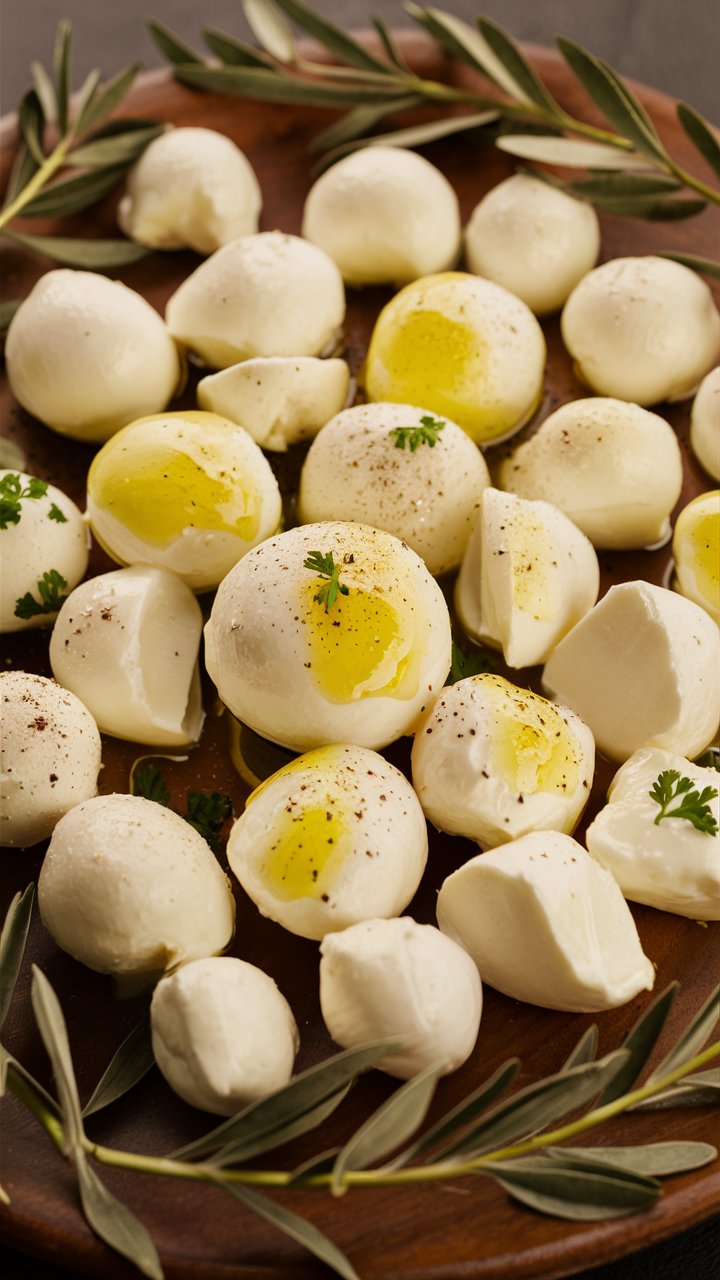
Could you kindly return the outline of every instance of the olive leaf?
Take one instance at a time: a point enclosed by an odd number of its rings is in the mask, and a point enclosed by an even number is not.
[[[18,123],[21,135],[28,151],[33,160],[38,167],[44,162],[44,155],[42,143],[42,132],[44,121],[40,99],[34,90],[29,90],[22,98],[18,112]]]
[[[242,0],[242,6],[245,17],[253,33],[262,47],[281,63],[293,62],[296,56],[295,43],[291,27],[281,10],[272,0]]]
[[[347,65],[363,70],[377,72],[387,75],[391,74],[391,68],[384,62],[377,58],[344,31],[315,13],[298,0],[275,0],[276,6]]]
[[[598,1030],[596,1025],[591,1025],[582,1036],[566,1060],[561,1070],[566,1072],[574,1067],[592,1061],[596,1059],[598,1044]]]
[[[149,33],[159,50],[171,63],[186,66],[190,64],[206,65],[203,59],[190,48],[186,43],[182,41],[166,26],[154,18],[149,18],[146,23]]]
[[[263,67],[273,69],[272,61],[256,50],[245,44],[214,29],[203,29],[203,38],[209,49],[223,62],[229,65]]]
[[[100,124],[122,101],[131,87],[142,65],[137,63],[123,69],[98,89],[90,103],[86,104],[83,114],[82,125],[82,131],[86,132]]]
[[[523,55],[514,39],[500,26],[487,17],[479,17],[478,24],[481,34],[497,59],[508,72],[526,101],[533,103],[551,117],[561,118],[563,113],[531,65]]]
[[[53,67],[55,79],[55,94],[57,109],[57,122],[59,130],[63,133],[67,130],[69,106],[71,91],[71,23],[66,19],[62,19],[59,23],[57,28],[53,54]]]
[[[123,1096],[139,1082],[155,1064],[151,1041],[149,1017],[146,1013],[124,1040],[114,1055],[84,1108],[82,1115],[86,1118],[109,1105]]]
[[[353,1266],[344,1254],[313,1224],[265,1196],[249,1188],[226,1182],[222,1186],[253,1212],[282,1231],[300,1244],[321,1261],[334,1269],[337,1274],[345,1280],[360,1280]]]
[[[43,64],[38,61],[32,61],[29,66],[34,89],[41,106],[45,122],[54,123],[57,118],[57,102],[54,85]]]
[[[344,155],[364,146],[391,146],[412,148],[459,133],[482,127],[497,118],[497,112],[487,112],[465,115],[438,121],[434,121],[365,138],[357,142],[349,142],[336,148],[332,153],[325,156],[319,167],[323,168]]]
[[[311,105],[337,106],[382,101],[394,95],[398,97],[404,96],[404,90],[390,85],[359,87],[321,83],[295,76],[283,77],[276,71],[262,68],[233,66],[213,67],[183,64],[175,67],[175,76],[183,83],[215,92],[233,94],[256,100]]]
[[[132,1262],[149,1280],[162,1280],[163,1272],[157,1251],[147,1230],[129,1209],[112,1195],[89,1164],[84,1150],[80,1149],[76,1152],[75,1163],[82,1206],[86,1220],[96,1234],[115,1251]]]
[[[689,1074],[680,1082],[672,1085],[652,1097],[634,1105],[631,1110],[661,1110],[678,1107],[683,1108],[699,1106],[720,1106],[720,1073],[717,1067],[707,1071]]]
[[[625,169],[640,170],[653,167],[634,151],[622,150],[600,143],[580,139],[534,134],[504,134],[496,139],[496,146],[503,151],[521,158],[567,167],[608,170]]]
[[[372,18],[373,25],[380,38],[386,56],[398,69],[409,75],[413,74],[407,63],[386,22],[378,16]]]
[[[445,1064],[441,1061],[426,1068],[399,1087],[352,1135],[338,1153],[332,1171],[331,1190],[336,1196],[346,1192],[344,1176],[347,1171],[361,1169],[380,1160],[407,1140],[423,1123]]]
[[[68,129],[68,136],[73,137],[78,136],[86,130],[86,118],[91,112],[100,80],[100,71],[96,69],[90,71],[77,93],[75,98],[73,119]]]
[[[21,145],[18,149],[10,171],[5,202],[2,208],[5,208],[12,203],[34,175],[40,167],[25,145]]]
[[[354,107],[339,119],[315,136],[309,145],[310,152],[323,152],[335,149],[368,133],[372,128],[389,114],[403,111],[421,104],[423,99],[417,95],[407,95],[402,98],[383,100],[368,106],[362,105]]]
[[[29,235],[4,229],[3,234],[9,239],[38,253],[70,266],[83,267],[92,270],[98,270],[131,264],[148,255],[149,249],[129,241],[119,240],[86,240],[70,238]]]
[[[83,1128],[80,1104],[65,1022],[58,999],[49,981],[38,967],[33,964],[32,973],[31,1000],[36,1022],[51,1063],[60,1106],[65,1137],[66,1151],[76,1151],[82,1146]]]
[[[598,1105],[605,1105],[628,1090],[634,1085],[653,1052],[677,996],[678,986],[677,982],[673,982],[653,1000],[649,1007],[641,1014],[623,1041],[623,1048],[628,1056],[615,1076],[608,1084],[598,1099]]]
[[[702,1167],[716,1158],[718,1154],[716,1148],[707,1143],[678,1141],[653,1143],[643,1145],[618,1147],[610,1146],[579,1148],[566,1146],[545,1148],[545,1155],[555,1160],[585,1160],[600,1164],[606,1164],[616,1169],[624,1168],[638,1174],[656,1177],[665,1176]]]
[[[682,128],[717,176],[720,177],[720,145],[710,126],[699,113],[686,103],[680,102],[677,106],[677,116]]]
[[[406,3],[404,7],[407,13],[422,25],[448,52],[491,79],[494,83],[511,97],[520,102],[530,102],[521,87],[494,52],[481,32],[454,15],[435,8],[423,8],[413,3]]]
[[[653,1071],[646,1083],[651,1083],[669,1074],[689,1060],[701,1049],[720,1017],[720,984],[711,993],[673,1048]]]
[[[116,165],[109,168],[75,175],[62,179],[46,187],[42,192],[27,203],[23,210],[23,216],[31,217],[54,218],[82,211],[99,200],[115,187],[125,170],[125,166]]]
[[[572,1221],[594,1221],[628,1215],[650,1207],[659,1197],[661,1189],[657,1180],[623,1170],[607,1169],[600,1163],[593,1165],[590,1161],[547,1160],[540,1156],[519,1158],[510,1162],[486,1164],[481,1171],[492,1177],[514,1198],[538,1211]]]
[[[575,42],[560,36],[556,41],[563,57],[588,94],[620,135],[628,139],[636,149],[656,160],[667,161],[667,154],[654,127],[641,104],[608,65]]]
[[[319,1175],[330,1174],[334,1165],[339,1149],[335,1147],[311,1157],[299,1165],[289,1176],[288,1187],[303,1185]]]
[[[92,138],[73,151],[72,159],[74,165],[92,169],[101,168],[107,172],[110,165],[114,168],[114,181],[116,182],[124,169],[138,157],[150,142],[167,131],[167,126],[163,124],[142,122],[139,126],[135,126],[133,121],[121,121],[124,129],[100,131]],[[56,190],[56,183],[50,188],[46,188],[46,193]]]
[[[10,904],[0,937],[0,1028],[4,1024],[14,993],[25,950],[30,923],[34,898],[35,886],[31,882],[22,894],[16,893]]]

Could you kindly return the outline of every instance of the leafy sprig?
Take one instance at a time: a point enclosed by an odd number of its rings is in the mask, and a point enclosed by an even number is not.
[[[312,551],[303,562],[303,566],[327,581],[321,582],[313,598],[316,602],[324,605],[326,613],[330,610],[337,598],[338,594],[349,595],[349,588],[339,581],[339,577],[345,563],[353,563],[353,556],[346,557],[342,563],[335,565],[332,552],[325,554],[319,551]]]
[[[718,833],[718,824],[710,807],[710,801],[718,797],[718,789],[707,785],[700,793],[690,778],[683,776],[676,770],[664,770],[659,774],[649,793],[660,809],[653,822],[656,826],[665,818],[677,818],[689,821],[696,830],[715,837]],[[680,801],[675,809],[669,808],[676,799]]]
[[[36,500],[47,495],[47,483],[35,477],[30,477],[24,486],[19,474],[10,472],[0,478],[0,530],[6,530],[9,524],[16,524],[20,523],[22,504],[23,500]],[[51,508],[50,518],[55,518],[52,514]]]
[[[23,620],[28,620],[34,617],[54,614],[58,612],[67,597],[64,593],[68,585],[66,580],[56,569],[51,569],[43,574],[37,583],[38,597],[33,596],[31,592],[26,592],[24,596],[17,600],[14,611],[15,616]]]
[[[494,659],[487,649],[479,648],[474,648],[464,652],[453,640],[451,652],[451,668],[445,684],[452,685],[463,679],[476,675],[495,672],[496,666]]]
[[[221,851],[220,832],[233,811],[231,797],[217,792],[189,790],[186,799],[186,812],[181,815],[207,842],[216,855]],[[157,757],[141,757],[133,766],[130,773],[130,793],[153,801],[170,808],[170,792],[159,766],[146,762]],[[186,757],[166,757],[170,759],[186,759]]]
[[[433,448],[440,438],[440,433],[447,423],[430,415],[423,415],[420,420],[422,426],[399,426],[391,429],[388,434],[393,438],[394,446],[403,451],[407,446],[411,452],[415,452],[419,446],[426,445]]]

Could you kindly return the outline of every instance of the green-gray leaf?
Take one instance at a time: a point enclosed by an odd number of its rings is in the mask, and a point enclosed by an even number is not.
[[[542,109],[544,113],[559,118],[563,113],[535,71],[522,54],[518,46],[511,36],[498,24],[486,17],[479,17],[478,24],[481,34],[497,58],[508,72],[526,100],[531,102]]]
[[[720,145],[710,126],[699,113],[686,103],[680,102],[677,106],[677,115],[682,127],[697,149],[719,178],[720,176]]]
[[[631,142],[637,149],[656,160],[666,161],[666,153],[654,128],[644,110],[617,75],[609,66],[573,41],[560,37],[556,42],[570,68],[583,85],[590,97],[600,109],[617,132]]]
[[[612,172],[563,184],[564,189],[579,197],[593,199],[597,196],[608,198],[644,196],[675,192],[682,188],[678,180],[668,175],[658,173]]]
[[[63,1127],[68,1148],[74,1150],[79,1148],[83,1133],[81,1110],[64,1017],[57,997],[47,978],[37,966],[33,965],[31,996],[33,1009],[40,1034],[51,1062],[63,1120]]]
[[[94,1114],[123,1096],[141,1080],[154,1064],[148,1015],[146,1014],[120,1045],[83,1110],[84,1117]]]
[[[55,92],[57,107],[57,119],[58,127],[63,134],[66,130],[68,125],[68,114],[71,91],[71,24],[68,20],[64,19],[59,22],[56,33],[53,57],[53,67],[55,79]]]
[[[121,173],[127,165],[135,161],[151,141],[167,131],[168,125],[159,123],[137,128],[131,128],[105,136],[97,136],[73,151],[72,156],[73,165],[94,169],[98,168],[103,169],[113,166],[121,166]]]
[[[716,986],[673,1048],[654,1070],[649,1078],[648,1083],[660,1080],[691,1059],[701,1050],[720,1016],[720,986]]]
[[[680,263],[700,274],[704,274],[716,279],[720,279],[720,262],[703,258],[697,255],[685,254],[673,251],[660,251],[657,255]]]
[[[305,1110],[295,1118],[285,1119],[278,1123],[274,1123],[271,1115],[264,1128],[256,1126],[252,1135],[243,1134],[224,1145],[213,1156],[213,1163],[220,1167],[243,1163],[289,1142],[320,1125],[342,1102],[351,1088],[351,1081],[309,1109]]]
[[[627,1052],[626,1060],[616,1075],[607,1086],[599,1098],[597,1105],[605,1105],[630,1090],[646,1065],[664,1027],[676,997],[679,983],[673,982],[653,1000],[649,1007],[642,1013],[625,1038],[622,1046]]]
[[[372,86],[365,88],[314,82],[262,68],[233,66],[215,68],[192,65],[180,65],[175,68],[175,78],[191,86],[219,93],[226,93],[261,101],[327,106],[339,106],[383,101],[393,96],[404,97],[404,90],[390,85]]]
[[[113,268],[133,263],[146,256],[150,251],[144,247],[129,241],[117,240],[88,240],[60,237],[32,236],[4,229],[2,234],[29,249],[67,265],[95,270],[106,268]]]
[[[293,1170],[288,1182],[288,1186],[297,1186],[305,1183],[314,1176],[328,1174],[332,1171],[339,1149],[335,1147],[311,1157]]]
[[[344,1177],[348,1171],[365,1168],[381,1159],[404,1142],[415,1133],[425,1118],[444,1064],[439,1061],[405,1082],[361,1125],[340,1150],[334,1164],[331,1186],[332,1193],[339,1196],[345,1192]]]
[[[720,1106],[720,1070],[716,1067],[710,1070],[689,1075],[660,1093],[633,1106],[631,1110],[635,1111],[646,1110],[661,1110],[679,1107],[684,1108],[699,1106]]]
[[[75,1163],[82,1206],[88,1224],[103,1241],[122,1256],[130,1260],[149,1280],[162,1280],[163,1272],[157,1251],[145,1227],[128,1208],[114,1197],[100,1180],[88,1162],[84,1150],[77,1150]]]
[[[326,152],[359,138],[368,132],[387,115],[413,108],[421,104],[423,99],[417,95],[409,95],[403,98],[398,98],[382,101],[369,106],[358,106],[353,108],[340,118],[313,138],[309,148],[312,152]]]
[[[271,0],[242,0],[242,7],[247,22],[260,45],[277,60],[282,63],[292,62],[295,58],[295,43],[291,26],[278,6]]]
[[[275,0],[276,5],[289,17],[347,65],[361,69],[390,74],[390,69],[387,64],[372,54],[340,28],[326,20],[298,0]]]
[[[115,187],[124,173],[126,166],[116,165],[97,171],[92,171],[61,179],[46,187],[23,208],[23,217],[55,218],[82,211],[96,203]]]
[[[481,33],[453,14],[434,8],[423,8],[411,2],[404,5],[406,12],[418,22],[452,55],[487,76],[511,97],[522,102],[528,101],[523,91],[491,48]]]
[[[598,1041],[598,1030],[596,1025],[591,1025],[582,1036],[568,1057],[561,1070],[566,1072],[574,1067],[595,1061],[597,1053]]]
[[[343,155],[367,146],[394,146],[408,148],[417,147],[442,138],[481,127],[496,119],[498,113],[489,111],[471,115],[459,116],[400,129],[351,142],[336,148],[331,155],[326,156],[321,167],[338,159]]]
[[[397,68],[406,73],[412,74],[408,65],[401,51],[396,43],[386,22],[381,17],[373,17],[372,21],[382,43],[386,56]]]
[[[204,60],[182,41],[166,26],[155,19],[149,18],[146,23],[149,33],[160,51],[172,64],[185,65],[192,64],[205,65]]]
[[[533,134],[506,134],[496,140],[496,146],[507,153],[535,161],[568,167],[578,167],[590,169],[615,170],[625,169],[640,170],[653,167],[634,151],[579,139]]]
[[[34,89],[41,104],[44,117],[47,122],[55,122],[57,117],[57,104],[54,86],[43,64],[38,61],[33,61],[29,64]]]
[[[82,126],[77,132],[85,132],[99,125],[124,99],[140,69],[141,64],[136,63],[122,70],[104,84],[99,87],[91,103],[87,103],[83,113]]]
[[[87,76],[76,96],[73,119],[70,131],[73,136],[78,136],[89,127],[86,122],[88,118],[92,119],[101,72],[97,69],[93,69]]]
[[[574,1167],[572,1163],[529,1157],[484,1166],[482,1172],[494,1177],[512,1197],[537,1210],[564,1219],[578,1221],[595,1221],[628,1215],[650,1207],[659,1197],[661,1189],[658,1181],[625,1171],[605,1169],[600,1165],[593,1168]]]
[[[43,116],[41,104],[35,90],[29,90],[23,97],[20,103],[18,114],[18,120],[20,131],[27,149],[38,167],[43,164],[45,158],[42,143]]]
[[[620,216],[641,218],[648,221],[676,221],[695,216],[706,207],[706,202],[700,199],[691,199],[664,197],[607,198],[596,196],[592,201],[599,210]]]
[[[707,1143],[678,1141],[643,1144],[638,1146],[577,1148],[564,1146],[546,1148],[545,1153],[548,1157],[558,1160],[586,1161],[629,1170],[640,1175],[659,1177],[699,1168],[713,1161],[718,1155],[716,1148]]]
[[[224,1188],[244,1204],[249,1209],[299,1243],[321,1261],[330,1267],[345,1280],[359,1280],[356,1271],[343,1253],[313,1224],[257,1192],[236,1184],[223,1183]]]
[[[7,207],[24,188],[40,167],[25,145],[21,145],[18,149],[11,168],[4,207]]]
[[[223,62],[228,65],[263,67],[273,69],[272,61],[256,50],[245,44],[214,29],[205,29],[202,34],[209,49]]]
[[[29,929],[34,897],[34,884],[30,883],[22,894],[18,893],[13,898],[7,913],[0,938],[0,1027],[4,1024],[13,996],[24,954]]]

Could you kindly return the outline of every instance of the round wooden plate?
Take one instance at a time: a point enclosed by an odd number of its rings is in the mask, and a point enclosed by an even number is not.
[[[651,1211],[623,1220],[575,1225],[540,1216],[513,1203],[487,1178],[395,1191],[354,1192],[339,1200],[306,1189],[278,1197],[319,1225],[349,1256],[363,1280],[463,1280],[556,1277],[634,1252],[708,1217],[720,1199],[718,1164],[665,1181],[663,1198]],[[170,1280],[310,1280],[330,1273],[298,1246],[250,1214],[221,1190],[104,1169],[105,1182],[147,1224]],[[304,197],[312,181],[306,143],[329,120],[325,113],[194,93],[160,72],[140,79],[123,111],[221,130],[243,147],[258,174],[264,198],[261,228],[299,233]],[[4,1104],[2,1181],[11,1203],[0,1209],[0,1239],[25,1253],[106,1280],[138,1274],[90,1233],[79,1210],[72,1172],[25,1109],[11,1097]],[[431,1115],[445,1111],[512,1055],[522,1059],[519,1087],[558,1069],[592,1018],[539,1010],[488,990],[477,1049],[462,1070],[441,1082]],[[58,951],[35,917],[27,953],[53,983],[64,1009],[82,1098],[88,1097],[115,1049],[142,1013],[143,999],[117,1001],[106,978],[92,973]],[[238,889],[238,923],[232,951],[268,969],[290,1001],[302,1033],[299,1070],[333,1052],[318,1006],[318,948],[262,918]],[[667,1045],[705,1000],[717,978],[717,929],[639,906],[633,909],[645,951],[657,966],[656,992],[676,978],[682,985],[662,1044]],[[128,1097],[93,1118],[87,1127],[94,1140],[126,1150],[164,1154],[210,1128],[213,1121],[179,1102],[154,1071]],[[58,483],[82,505],[91,449],[51,433],[20,411],[2,382],[3,430],[24,449],[27,471]],[[207,686],[207,732],[186,763],[162,765],[178,807],[188,787],[227,791],[239,814],[247,791],[228,759],[226,717],[213,715],[214,695]],[[711,255],[718,228],[710,212],[687,223],[655,224],[616,218],[603,219],[602,259],[672,248]],[[511,172],[511,161],[492,147],[457,137],[425,149],[458,191],[464,221],[482,194]],[[323,1127],[275,1158],[289,1168],[345,1139],[393,1087],[386,1077],[371,1072]],[[665,1139],[708,1139],[709,1117],[704,1109],[623,1116],[592,1140],[613,1144]],[[166,299],[199,262],[191,253],[157,254],[117,274],[163,312]],[[48,1084],[48,1067],[31,1018],[27,962],[3,1039],[20,1060]],[[409,911],[422,921],[432,921],[436,889],[448,873],[476,851],[468,841],[433,835],[427,875]],[[345,353],[358,373],[372,324],[389,290],[349,291]],[[560,341],[558,321],[544,322],[550,352],[541,417],[558,404],[583,394]],[[603,555],[603,587],[635,576],[666,583],[670,552]],[[592,109],[555,54],[535,48],[529,53],[554,94],[571,111],[592,119]],[[675,120],[673,103],[656,91],[640,89],[642,98],[675,156],[690,169],[699,163]],[[5,298],[22,297],[50,264],[15,248],[3,249]],[[127,790],[129,768],[148,749],[106,738],[101,791]],[[27,223],[27,230],[106,237],[114,233],[114,199],[62,225]],[[8,664],[49,674],[46,633],[29,632],[3,638]],[[44,849],[5,852],[2,873],[3,904],[38,875]],[[601,1053],[616,1047],[651,998],[647,994],[598,1018]],[[688,404],[660,408],[678,432],[686,460],[682,506],[693,494],[712,487],[687,450]],[[405,36],[403,46],[416,67],[427,75],[467,79],[421,36]],[[295,450],[277,462],[290,518],[300,456]],[[590,811],[601,803],[612,769],[601,763]],[[10,165],[15,126],[7,121],[3,130],[4,175]],[[393,748],[393,759],[406,766],[409,752],[407,741]],[[96,548],[90,572],[102,572],[110,564]],[[193,408],[194,376],[179,405]]]

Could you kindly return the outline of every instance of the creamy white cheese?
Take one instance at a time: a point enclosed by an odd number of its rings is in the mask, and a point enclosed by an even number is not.
[[[289,445],[311,438],[345,406],[351,372],[343,359],[321,359],[311,356],[287,357],[255,357],[201,379],[196,390],[199,407],[227,417],[241,425],[264,450],[285,451]]]
[[[706,375],[699,387],[694,399],[691,412],[690,441],[692,449],[700,464],[714,480],[720,481],[720,365]]]
[[[720,490],[700,494],[684,507],[677,518],[673,534],[674,579],[673,584],[682,594],[699,605],[720,625]]]

